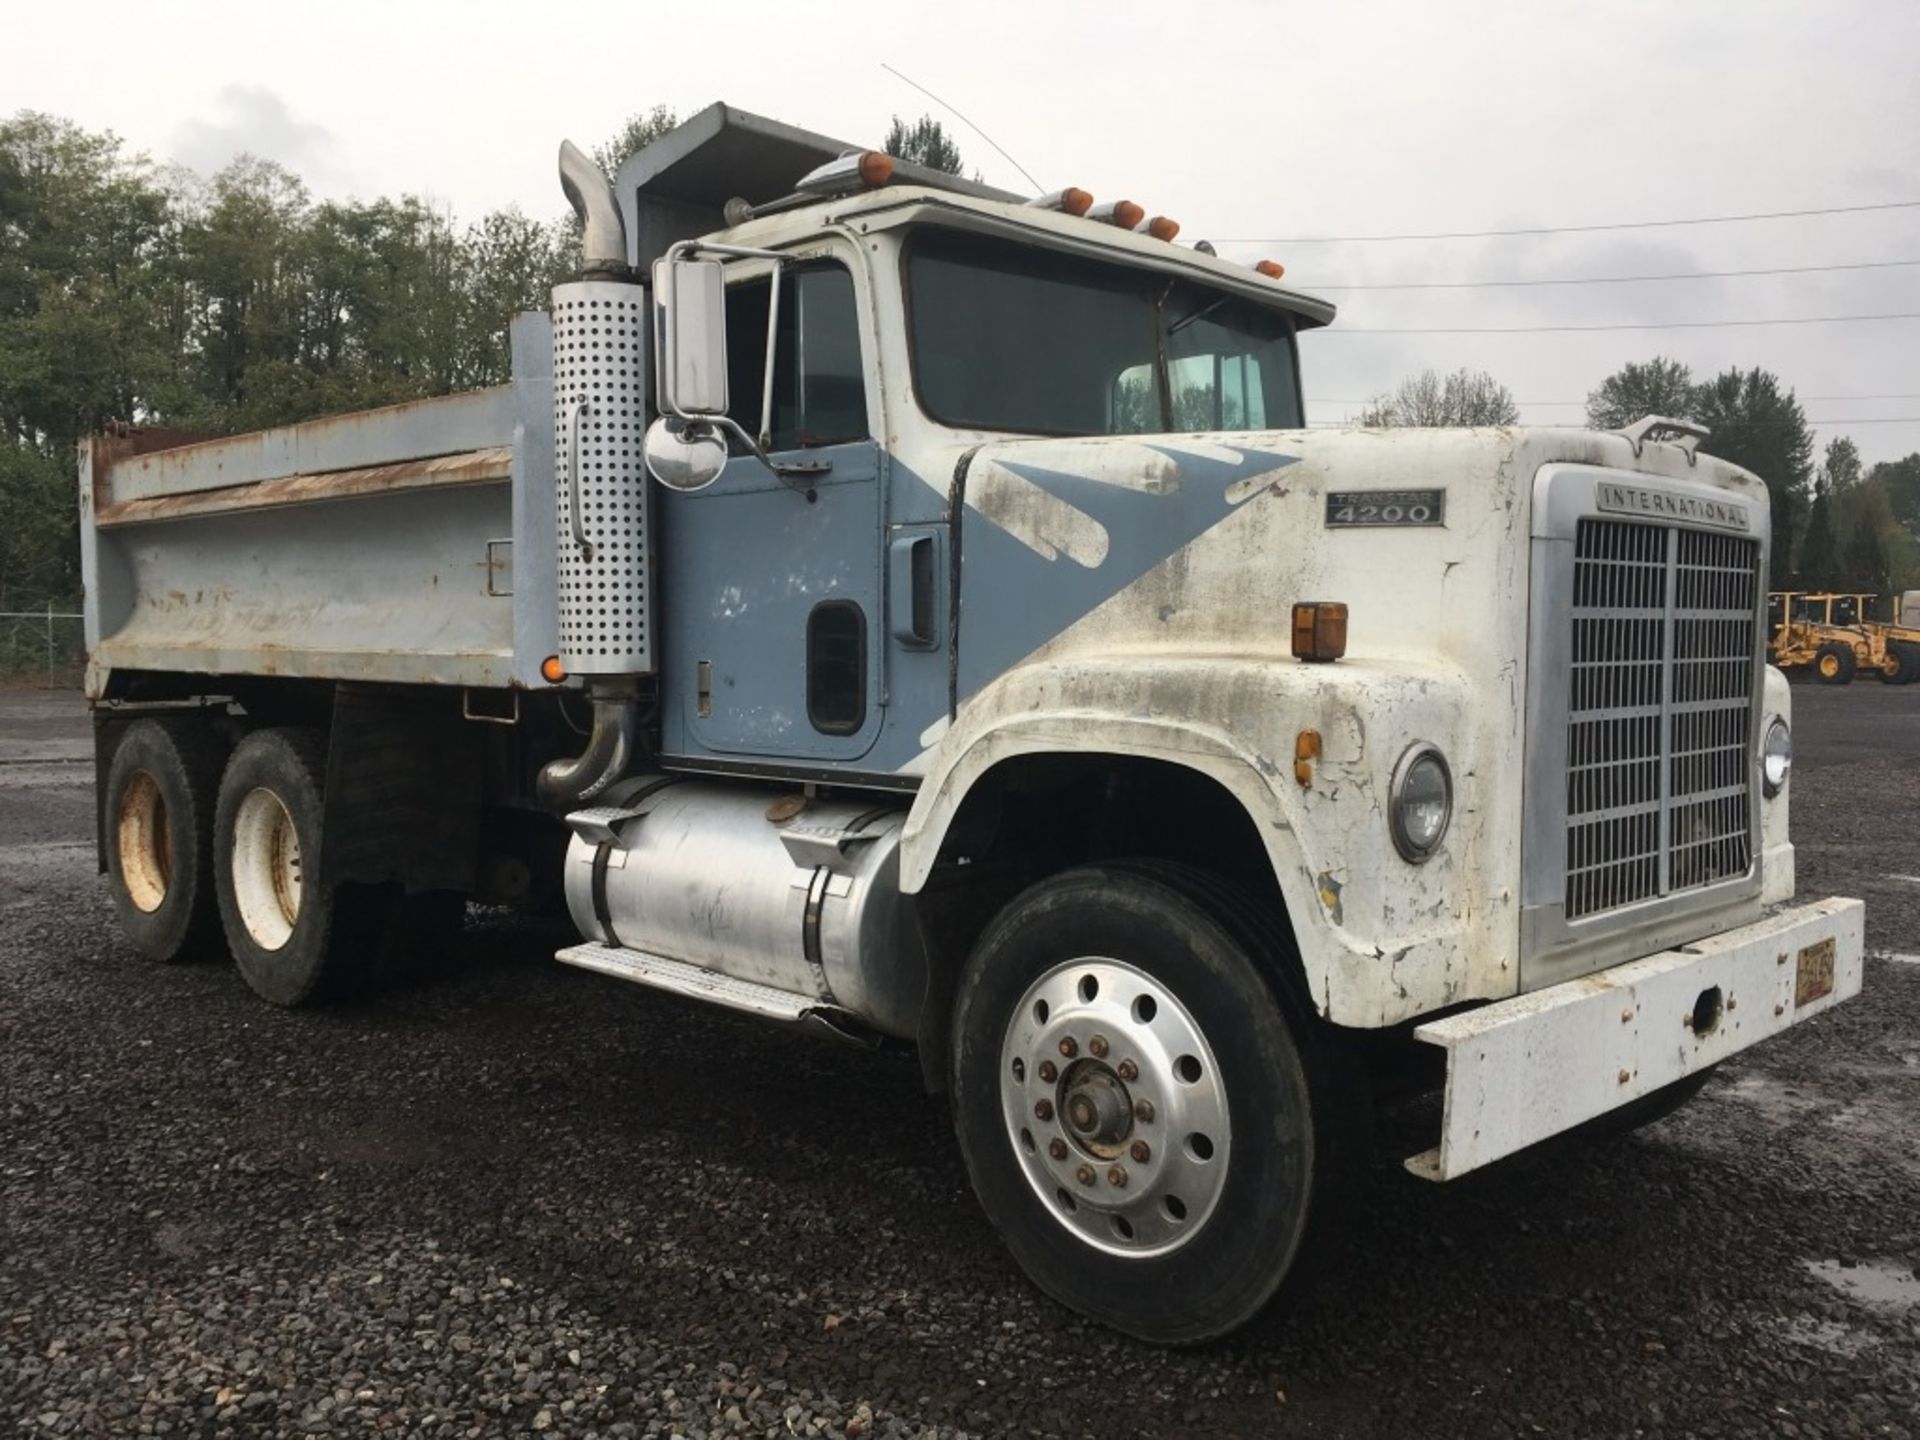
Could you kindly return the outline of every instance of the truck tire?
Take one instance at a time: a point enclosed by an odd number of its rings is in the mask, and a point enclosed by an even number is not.
[[[119,740],[108,769],[104,799],[105,846],[110,889],[122,930],[140,954],[164,964],[219,953],[221,930],[214,874],[214,809],[225,752],[219,736],[202,719],[185,717],[136,720]]]
[[[1828,685],[1847,685],[1854,679],[1857,662],[1854,652],[1848,647],[1836,642],[1827,642],[1819,647],[1814,660],[1814,673],[1820,683]]]
[[[1888,665],[1881,678],[1887,683],[1905,685],[1920,680],[1920,647],[1908,642],[1894,641],[1888,645]]]
[[[250,733],[233,752],[220,785],[214,831],[220,915],[228,943],[243,979],[260,997],[278,1006],[295,1007],[346,994],[367,970],[382,941],[393,902],[389,890],[365,886],[326,886],[322,880],[325,747],[319,734],[302,728],[269,728]]]
[[[1152,1343],[1191,1344],[1224,1334],[1251,1319],[1273,1298],[1302,1255],[1324,1251],[1324,1226],[1335,1216],[1364,1144],[1364,1076],[1350,1077],[1279,983],[1282,942],[1244,907],[1171,866],[1102,864],[1051,877],[1019,895],[988,925],[964,968],[955,999],[950,1081],[959,1141],[978,1198],[1020,1266],[1039,1287],[1073,1309]]]

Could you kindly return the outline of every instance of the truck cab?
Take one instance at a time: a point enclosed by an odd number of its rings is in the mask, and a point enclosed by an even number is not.
[[[612,185],[568,146],[561,179],[583,222],[580,274],[514,327],[514,379],[500,390],[190,446],[103,438],[82,462],[91,670],[100,735],[102,860],[129,935],[155,959],[223,947],[265,999],[305,1004],[408,935],[432,896],[561,894],[580,934],[563,963],[854,1042],[916,1045],[928,1086],[947,1092],[976,1193],[1025,1271],[1054,1297],[1133,1334],[1175,1343],[1221,1335],[1258,1313],[1348,1205],[1389,1076],[1426,1075],[1446,1103],[1413,1173],[1443,1182],[1589,1122],[1632,1125],[1688,1097],[1724,1058],[1856,994],[1863,961],[1858,901],[1793,902],[1791,694],[1767,659],[1769,507],[1761,478],[1699,452],[1697,430],[1656,416],[1626,429],[1308,430],[1297,337],[1336,315],[1272,264],[1235,265],[1130,200],[1012,195],[716,105],[629,160]]]

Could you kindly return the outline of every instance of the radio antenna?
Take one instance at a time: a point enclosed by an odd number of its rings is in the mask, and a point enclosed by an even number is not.
[[[1024,177],[1038,194],[1045,188],[1001,146],[956,108],[888,63],[880,62],[883,68],[945,109],[969,128],[1011,164]]]

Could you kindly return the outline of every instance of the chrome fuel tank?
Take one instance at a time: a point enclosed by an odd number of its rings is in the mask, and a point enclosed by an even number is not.
[[[926,981],[925,951],[913,913],[898,889],[898,850],[905,809],[861,800],[820,800],[781,790],[668,777],[623,781],[602,806],[569,816],[574,833],[565,864],[565,891],[572,918],[587,940],[676,961],[843,1009],[881,1033],[909,1039],[915,1034]]]

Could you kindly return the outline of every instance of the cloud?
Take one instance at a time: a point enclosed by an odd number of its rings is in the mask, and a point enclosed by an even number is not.
[[[328,174],[335,139],[326,126],[298,119],[279,96],[267,87],[235,84],[224,87],[219,94],[214,118],[192,118],[177,128],[172,148],[178,161],[205,175],[222,169],[238,154],[245,153],[279,162],[310,180]]]

